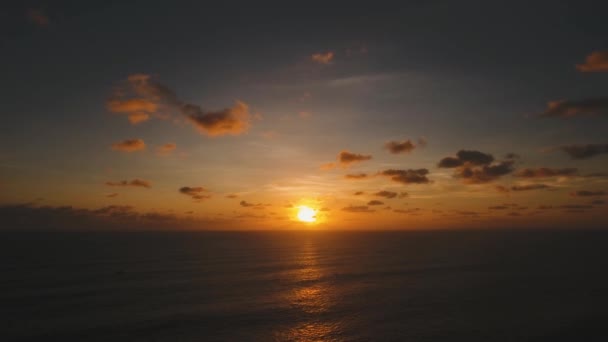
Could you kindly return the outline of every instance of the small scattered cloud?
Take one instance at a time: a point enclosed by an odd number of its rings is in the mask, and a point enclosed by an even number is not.
[[[264,209],[265,206],[268,206],[261,203],[251,203],[244,200],[243,200],[238,204],[243,207],[257,209]]]
[[[379,172],[380,175],[389,177],[392,181],[404,184],[426,184],[431,182],[427,177],[428,173],[429,173],[428,169],[409,169],[405,170],[399,169],[390,169]]]
[[[375,212],[375,210],[371,209],[367,206],[349,206],[341,209],[342,211],[354,213],[368,213]]]
[[[238,195],[234,194],[229,194],[224,197],[231,199],[235,199],[238,198]]]
[[[573,159],[581,160],[584,159],[588,159],[595,156],[603,154],[608,154],[608,144],[586,144],[582,145],[566,145],[558,147],[557,149],[562,151],[569,155]]]
[[[128,139],[123,141],[112,144],[112,149],[117,151],[128,152],[134,152],[139,151],[145,149],[146,145],[142,139]]]
[[[123,187],[137,187],[150,188],[152,184],[148,181],[140,179],[134,179],[130,181],[126,180],[115,182],[107,182],[104,184],[108,186]]]
[[[365,161],[372,159],[372,156],[349,152],[344,150],[339,153],[337,157],[337,163],[327,163],[322,165],[320,169],[327,170],[332,169],[338,166],[344,168],[349,168],[352,164]]]
[[[372,200],[368,202],[367,205],[370,206],[384,205],[384,202],[377,200]]]
[[[178,146],[174,143],[167,143],[163,145],[162,145],[157,148],[157,154],[164,156],[167,155],[171,154],[177,147]]]
[[[403,153],[405,154],[409,153],[415,149],[416,147],[417,146],[413,143],[408,139],[409,140],[399,141],[390,141],[386,143],[385,143],[384,147],[391,153],[395,154],[399,154]]]
[[[326,65],[331,63],[333,61],[335,54],[331,51],[326,51],[328,52],[323,52],[315,53],[311,55],[311,60],[317,63]]]
[[[48,15],[47,15],[43,9],[28,9],[27,12],[27,17],[30,22],[40,27],[45,27],[49,25],[50,24],[50,20]]]
[[[446,157],[440,160],[438,164],[438,168],[456,168],[455,177],[460,178],[464,184],[478,184],[487,183],[495,180],[514,171],[513,164],[516,162],[512,159],[509,159],[495,163],[492,155],[473,150],[461,150],[457,152],[456,157]]]
[[[514,191],[527,191],[534,190],[547,189],[551,187],[545,184],[528,184],[526,185],[516,185],[511,187],[511,190]]]
[[[578,190],[580,191],[571,192],[570,195],[574,197],[594,197],[605,196],[608,194],[604,191],[596,191],[582,190]]]
[[[496,185],[495,188],[498,192],[504,193],[508,193],[510,192],[509,188],[501,185]]]
[[[208,194],[208,190],[202,187],[190,187],[186,186],[181,188],[180,187],[179,192],[192,198],[193,200],[198,201],[211,198],[211,194]]]
[[[510,208],[509,206],[501,205],[497,206],[491,206],[487,208],[490,210],[505,210]]]
[[[150,113],[153,113],[157,111],[158,105],[154,102],[150,100],[141,98],[131,98],[129,99],[111,99],[106,104],[107,109],[112,112],[126,114],[132,124],[138,124],[147,121],[150,117]]]
[[[358,191],[353,194],[356,196],[364,195],[366,193],[362,191]]]
[[[561,177],[573,177],[578,175],[578,168],[565,168],[555,169],[542,167],[534,169],[530,168],[526,168],[519,171],[514,174],[515,177],[526,178],[538,178]]]
[[[105,197],[112,198],[116,197],[120,194],[116,193],[109,193],[105,195]]]
[[[601,98],[590,98],[579,100],[561,100],[548,102],[546,110],[539,115],[542,117],[553,117],[568,118],[580,116],[585,116],[608,115],[608,98],[603,97]]]
[[[358,173],[356,174],[348,174],[344,176],[346,179],[357,180],[365,179],[369,177],[369,175],[365,173]]]
[[[389,199],[390,199],[394,198],[398,196],[398,193],[396,192],[388,191],[385,190],[381,191],[374,193],[374,196],[383,197]]]
[[[200,133],[210,136],[235,135],[239,135],[249,130],[251,117],[248,105],[241,101],[237,101],[233,107],[224,109],[219,111],[203,111],[200,106],[189,104],[182,105],[182,111],[191,121]]]
[[[581,64],[576,65],[577,70],[584,72],[608,72],[608,51],[595,51],[586,57],[585,62]]]

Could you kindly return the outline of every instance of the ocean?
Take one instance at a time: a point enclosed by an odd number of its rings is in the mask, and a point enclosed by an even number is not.
[[[337,232],[321,231],[261,232],[1,233],[0,240],[0,341],[402,341],[608,341],[608,232],[567,230],[503,230],[400,232]]]

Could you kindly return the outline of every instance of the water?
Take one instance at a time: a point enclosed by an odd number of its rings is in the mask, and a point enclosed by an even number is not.
[[[608,244],[608,232],[582,231],[356,232],[315,232],[196,233],[5,233],[1,235],[0,302],[0,341],[568,341],[608,341],[608,284],[606,248]]]

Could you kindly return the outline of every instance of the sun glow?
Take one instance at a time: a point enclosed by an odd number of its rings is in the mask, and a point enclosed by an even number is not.
[[[305,222],[311,223],[316,222],[317,218],[317,214],[315,210],[307,206],[300,206],[298,210],[297,217],[300,221]]]

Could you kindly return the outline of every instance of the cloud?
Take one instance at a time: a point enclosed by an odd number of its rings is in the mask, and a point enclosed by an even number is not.
[[[494,161],[494,157],[492,155],[483,153],[478,151],[470,150],[461,150],[457,152],[457,157],[448,157],[444,158],[439,162],[438,167],[443,168],[453,168],[465,165],[466,164],[478,166],[479,165],[486,165],[491,163]]]
[[[604,191],[594,191],[582,190],[578,190],[580,191],[571,192],[570,195],[576,197],[590,197],[605,196],[608,194]]]
[[[209,136],[234,135],[238,135],[247,131],[250,126],[250,113],[247,105],[241,101],[237,101],[233,107],[224,109],[219,111],[203,111],[198,105],[186,104],[182,107],[182,111],[190,120],[198,130],[200,132]]]
[[[384,190],[376,193],[374,193],[374,196],[382,197],[390,199],[397,197],[398,193],[397,192],[393,192]]]
[[[576,160],[586,159],[602,154],[608,154],[608,144],[588,144],[584,145],[566,145],[556,148],[562,151],[569,155],[573,159],[578,159]]]
[[[346,180],[347,179],[356,180],[364,179],[369,177],[368,174],[364,173],[360,173],[356,174],[349,174],[345,175]]]
[[[396,154],[405,153],[409,153],[415,149],[416,147],[417,146],[412,143],[410,139],[403,141],[390,141],[386,143],[384,147],[391,153]]]
[[[608,72],[608,51],[595,51],[586,57],[584,64],[580,64],[576,65],[576,69],[582,72]]]
[[[178,146],[174,143],[167,143],[163,145],[158,147],[157,149],[157,153],[160,155],[167,155],[173,152],[177,147]]]
[[[181,187],[178,191],[183,194],[191,197],[193,200],[198,201],[211,198],[211,195],[207,194],[208,190],[202,187],[192,187],[184,186],[186,187]]]
[[[339,153],[337,157],[337,163],[327,163],[322,165],[320,169],[326,170],[336,168],[334,167],[339,166],[343,168],[349,168],[352,164],[365,161],[372,159],[372,155],[366,155],[349,152],[344,150]]]
[[[532,190],[547,189],[551,187],[545,184],[529,184],[527,185],[520,185],[512,186],[511,189],[513,191],[527,191]]]
[[[397,169],[390,169],[379,172],[379,174],[385,176],[390,177],[392,181],[404,184],[426,184],[430,182],[426,175],[429,173],[428,169],[409,169],[405,170]]]
[[[372,200],[368,202],[367,205],[370,206],[382,205],[385,204],[381,201],[377,200]]]
[[[0,206],[0,215],[3,219],[2,228],[23,231],[31,230],[66,231],[107,231],[160,230],[193,229],[210,228],[210,222],[198,219],[179,217],[172,214],[153,211],[147,212],[139,212],[130,206],[118,205],[113,205],[92,209],[77,208],[70,206],[35,206],[31,204],[13,204]],[[217,227],[216,221],[213,227]]]
[[[366,206],[349,206],[341,209],[343,211],[355,213],[369,213],[374,212],[376,211],[368,208],[370,207]]]
[[[240,206],[250,208],[258,209],[262,209],[266,206],[264,204],[260,203],[254,204],[256,203],[250,203],[244,200],[243,200],[239,202]]]
[[[150,188],[152,184],[148,181],[139,179],[134,179],[130,181],[125,180],[117,182],[107,182],[104,184],[108,186],[127,187],[139,187]]]
[[[27,17],[29,21],[36,25],[40,27],[44,27],[49,25],[50,24],[50,20],[47,14],[41,9],[28,9],[27,13]]]
[[[106,194],[105,197],[112,198],[116,197],[120,194],[116,193],[108,193],[110,194]]]
[[[121,142],[118,142],[111,145],[112,149],[115,150],[125,152],[132,152],[139,151],[145,149],[146,145],[142,139],[129,139]]]
[[[353,194],[356,196],[357,196],[365,194],[366,193],[362,191],[358,191]]]
[[[396,213],[406,214],[410,214],[412,215],[419,214],[419,212],[423,209],[419,208],[412,208],[408,209],[396,209],[392,211]]]
[[[598,200],[594,200],[590,203],[593,205],[603,205],[607,203],[605,200],[601,199],[596,199]]]
[[[233,107],[215,111],[203,110],[201,106],[180,100],[175,92],[168,87],[155,80],[152,76],[145,74],[132,74],[117,87],[106,105],[109,111],[128,114],[130,122],[135,124],[148,120],[152,114],[161,117],[168,116],[159,112],[164,111],[176,111],[187,117],[189,121],[201,133],[211,137],[227,135],[239,135],[249,130],[251,117],[248,105],[238,100]]]
[[[231,199],[235,199],[238,198],[238,195],[234,194],[229,194],[224,197]]]
[[[552,101],[548,102],[546,110],[539,115],[542,117],[556,117],[567,118],[581,116],[608,115],[608,98],[586,98],[588,99],[576,100],[566,100]]]
[[[525,178],[538,178],[561,177],[572,177],[578,175],[578,168],[568,168],[554,169],[542,167],[535,169],[529,168],[523,169],[513,175],[516,177]]]
[[[494,163],[494,158],[492,155],[472,150],[461,150],[457,152],[456,157],[448,157],[441,159],[437,166],[440,168],[456,168],[455,177],[460,178],[464,184],[478,184],[490,182],[514,171],[513,164],[516,162],[512,159],[508,159],[500,162]]]
[[[490,210],[505,210],[510,208],[510,207],[502,205],[500,206],[491,206],[487,208]]]
[[[330,64],[334,58],[334,52],[330,51],[323,53],[322,52],[313,54],[311,56],[311,60],[317,63],[322,64]]]
[[[150,100],[140,98],[124,99],[114,99],[110,100],[105,104],[108,110],[115,113],[123,113],[128,115],[129,121],[133,124],[142,123],[150,119],[150,113],[153,113],[157,111],[158,105]]]
[[[501,185],[496,185],[495,188],[498,192],[504,193],[508,193],[510,192],[509,188],[506,187]]]

